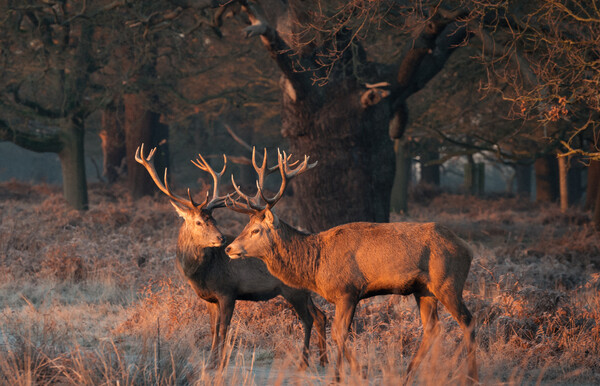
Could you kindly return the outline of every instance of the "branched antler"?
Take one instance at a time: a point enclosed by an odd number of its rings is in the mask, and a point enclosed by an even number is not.
[[[144,144],[136,149],[135,160],[139,163],[144,166],[159,189],[174,201],[188,208],[193,209],[201,206],[193,201],[189,188],[187,189],[188,195],[188,199],[175,194],[170,190],[167,180],[167,170],[165,167],[164,181],[164,185],[154,167],[150,162],[155,154],[156,148],[152,149],[147,157],[144,156]]]
[[[191,162],[196,166],[212,175],[213,181],[213,192],[211,200],[209,202],[209,191],[204,201],[199,204],[194,201],[188,187],[188,198],[182,197],[173,193],[170,188],[167,181],[167,169],[165,169],[164,180],[164,184],[160,179],[154,167],[150,162],[155,154],[156,148],[152,149],[147,157],[144,154],[144,146],[143,144],[136,150],[135,159],[138,163],[144,166],[159,189],[174,201],[190,209],[199,209],[209,211],[219,207],[224,207],[227,196],[219,196],[218,193],[220,184],[220,180],[226,169],[227,163],[227,159],[224,154],[224,164],[220,173],[216,173],[204,159],[200,153],[197,160]]]
[[[228,200],[231,204],[230,209],[243,213],[250,214],[255,214],[265,209],[271,209],[282,197],[289,181],[298,175],[316,166],[317,162],[309,164],[309,157],[305,155],[304,160],[299,164],[299,160],[289,163],[292,156],[278,150],[278,164],[273,167],[267,168],[267,151],[265,148],[263,163],[259,168],[256,162],[256,152],[253,148],[253,165],[258,175],[256,183],[257,187],[257,192],[254,197],[250,197],[243,193],[235,182],[232,174],[232,182],[238,197],[236,200],[228,195]],[[278,192],[273,198],[268,198],[264,192],[264,182],[266,175],[273,173],[279,169],[282,181]]]
[[[207,211],[211,211],[216,208],[223,207],[225,206],[225,200],[227,199],[227,195],[223,196],[218,195],[219,191],[221,178],[224,174],[227,166],[227,158],[225,154],[223,154],[224,164],[221,172],[217,173],[213,170],[201,154],[198,154],[198,158],[194,161],[194,160],[191,161],[194,165],[204,171],[208,172],[212,176],[213,180],[213,190],[212,197],[210,201],[208,201],[208,192],[205,200],[201,207]]]

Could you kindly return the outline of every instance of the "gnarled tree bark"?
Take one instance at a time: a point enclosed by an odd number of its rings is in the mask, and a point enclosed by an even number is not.
[[[300,218],[301,226],[311,231],[319,231],[344,223],[355,221],[385,222],[389,220],[390,194],[394,177],[395,160],[392,140],[402,138],[406,118],[405,100],[425,85],[441,68],[453,50],[466,36],[465,26],[454,22],[456,14],[446,18],[437,14],[418,37],[409,43],[404,57],[395,68],[367,61],[365,52],[349,30],[343,29],[319,44],[307,45],[300,53],[295,53],[268,22],[256,4],[240,0],[253,25],[246,28],[247,36],[259,36],[282,72],[282,135],[288,139],[292,153],[300,156],[306,154],[320,163],[315,169],[293,182],[294,199]],[[336,50],[341,54],[327,69],[319,61],[320,55]],[[389,83],[389,89],[373,88],[368,83]],[[328,80],[323,86],[313,81],[324,77]],[[344,49],[351,43],[355,49]],[[289,23],[293,25],[299,20],[294,20]],[[290,13],[291,17],[299,15]]]

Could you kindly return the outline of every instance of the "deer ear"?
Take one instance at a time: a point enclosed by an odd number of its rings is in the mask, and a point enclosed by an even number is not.
[[[179,216],[183,218],[187,218],[188,216],[188,212],[187,214],[186,210],[181,207],[176,203],[174,201],[170,201],[172,205],[175,209],[179,215]]]
[[[278,218],[270,209],[266,209],[265,212],[265,219],[267,222],[269,224],[273,226],[273,228],[277,228],[279,224],[279,222]]]

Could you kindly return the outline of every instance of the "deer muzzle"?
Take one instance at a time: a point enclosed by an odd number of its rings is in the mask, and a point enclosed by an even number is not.
[[[219,235],[214,238],[216,239],[213,243],[212,247],[219,247],[223,246],[226,240],[225,236],[221,235]]]
[[[225,251],[230,258],[232,259],[236,259],[244,257],[245,253],[245,250],[234,244],[231,244],[225,248]]]

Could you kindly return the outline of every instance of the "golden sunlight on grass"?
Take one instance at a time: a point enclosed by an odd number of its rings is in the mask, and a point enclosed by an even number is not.
[[[165,198],[146,198],[133,203],[122,190],[93,185],[91,191],[93,205],[87,213],[68,209],[56,187],[8,182],[0,186],[0,384],[20,385],[41,384],[223,384],[329,384],[333,379],[333,366],[318,367],[316,345],[311,346],[311,367],[299,371],[302,329],[294,313],[280,297],[264,303],[238,302],[226,346],[226,360],[221,370],[207,367],[211,331],[206,307],[175,271],[173,263],[179,220]],[[563,215],[556,207],[542,207],[512,199],[484,200],[468,197],[442,195],[411,206],[411,221],[441,221],[473,245],[475,256],[464,296],[478,323],[477,340],[480,378],[484,384],[560,383],[600,384],[600,272],[600,240],[581,212]],[[359,375],[344,365],[344,384],[458,384],[464,381],[466,370],[461,331],[446,310],[440,306],[441,335],[414,377],[407,380],[405,370],[421,338],[421,325],[413,297],[384,296],[359,303],[349,344],[362,366]],[[239,233],[246,218],[222,210],[216,217],[226,233]],[[333,308],[318,297],[315,301],[331,320]],[[282,207],[281,216],[293,221],[293,208]],[[331,360],[334,349],[329,332],[328,347]],[[404,221],[407,217],[393,216],[393,221]]]

